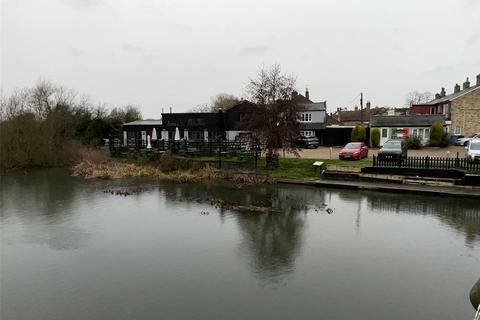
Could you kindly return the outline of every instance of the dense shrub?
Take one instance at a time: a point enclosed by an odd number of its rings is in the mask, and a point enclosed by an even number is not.
[[[35,119],[34,115],[29,113],[19,115],[7,121],[0,122],[0,170],[31,167],[48,167],[69,165],[78,158],[78,145],[71,137],[71,120],[67,112],[58,110],[52,112],[47,119],[40,121]]]
[[[351,134],[351,141],[356,142],[364,142],[366,138],[366,130],[364,126],[362,125],[358,125],[354,127]]]
[[[181,170],[186,170],[191,169],[195,166],[192,160],[176,156],[172,153],[170,152],[166,152],[159,158],[158,163],[159,169],[163,172],[169,172]]]
[[[380,130],[378,128],[374,128],[373,130],[372,128],[371,136],[372,146],[376,148],[379,147],[380,143]]]
[[[422,147],[422,141],[420,137],[416,136],[411,136],[406,140],[407,148],[410,149],[421,149]]]
[[[9,97],[0,95],[0,169],[8,169],[32,167],[65,166],[70,164],[78,159],[79,142],[89,145],[102,146],[104,138],[121,137],[121,124],[140,119],[141,115],[137,108],[130,106],[115,108],[109,113],[102,107],[95,107],[86,99],[77,99],[74,91],[51,83],[47,81],[39,81],[34,87],[15,90]]]
[[[430,136],[429,145],[433,147],[447,147],[450,143],[448,135],[444,130],[442,125],[440,122],[436,122],[431,126],[430,131]]]

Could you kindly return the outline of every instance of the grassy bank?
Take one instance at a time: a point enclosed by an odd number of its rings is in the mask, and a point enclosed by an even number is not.
[[[344,167],[363,167],[372,165],[372,161],[366,160],[355,161],[337,160],[316,160],[312,159],[290,158],[279,158],[279,168],[275,170],[265,170],[265,159],[262,159],[259,164],[259,172],[267,174],[272,177],[283,178],[294,178],[307,179],[314,178],[318,179],[320,176],[319,170],[312,165],[316,161],[321,161],[325,163],[325,165],[334,165]]]

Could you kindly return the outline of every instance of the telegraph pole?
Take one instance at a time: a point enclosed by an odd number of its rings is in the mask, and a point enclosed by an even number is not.
[[[360,100],[361,116],[361,123],[363,126],[363,92],[361,92],[360,95]]]

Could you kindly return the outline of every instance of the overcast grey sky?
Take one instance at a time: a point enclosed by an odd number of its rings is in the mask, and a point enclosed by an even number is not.
[[[41,77],[74,89],[110,106],[132,103],[141,105],[145,117],[158,118],[162,109],[171,106],[175,112],[185,111],[199,104],[208,102],[211,96],[221,92],[243,95],[249,78],[254,76],[259,66],[280,63],[284,72],[296,75],[298,90],[303,92],[308,84],[313,101],[327,101],[330,111],[338,106],[355,105],[354,99],[361,90],[373,105],[402,106],[408,92],[414,90],[437,92],[444,85],[449,93],[456,82],[462,83],[468,75],[474,84],[476,74],[480,73],[480,0],[302,0],[290,1],[268,0],[174,0],[170,1],[134,0],[2,0],[1,29],[1,81],[4,94],[10,94],[15,87],[31,86]]]

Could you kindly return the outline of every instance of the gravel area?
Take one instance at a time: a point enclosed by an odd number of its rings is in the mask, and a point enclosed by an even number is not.
[[[418,156],[423,157],[427,156],[440,157],[456,157],[458,151],[460,157],[464,157],[466,153],[465,147],[459,146],[450,146],[446,148],[441,148],[425,147],[420,150],[408,150],[408,156]],[[338,155],[341,148],[339,147],[320,147],[316,149],[301,149],[300,156],[301,158],[310,159],[338,159]],[[377,155],[378,149],[371,148],[369,151],[369,159],[372,159],[372,155]],[[294,155],[288,155],[287,153],[287,157],[294,157]]]

